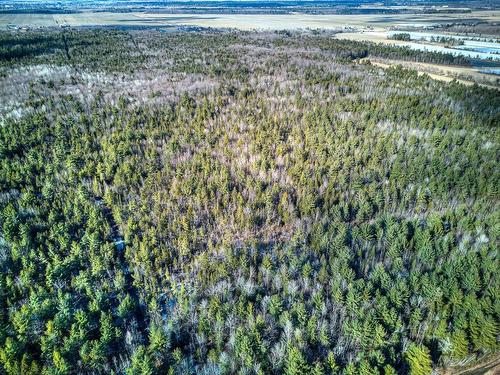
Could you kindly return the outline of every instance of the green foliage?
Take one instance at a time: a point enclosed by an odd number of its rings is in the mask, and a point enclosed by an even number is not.
[[[286,361],[285,372],[286,375],[303,375],[310,374],[311,370],[305,359],[299,349],[293,346],[288,349],[288,353]],[[318,370],[314,366],[313,372],[314,374],[314,369]]]
[[[429,375],[432,371],[432,361],[430,356],[429,351],[425,346],[418,346],[412,343],[405,353],[405,359],[408,365],[409,371],[408,369],[409,374],[414,375]]]

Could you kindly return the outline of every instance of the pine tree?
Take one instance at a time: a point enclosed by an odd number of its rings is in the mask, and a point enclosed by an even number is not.
[[[299,349],[294,346],[290,346],[288,350],[288,354],[286,359],[285,374],[288,375],[304,375],[309,374],[311,370],[306,361],[303,355]]]
[[[418,346],[415,344],[411,344],[407,350],[404,355],[409,371],[408,369],[410,375],[429,375],[432,371],[432,361],[428,350],[424,345]]]

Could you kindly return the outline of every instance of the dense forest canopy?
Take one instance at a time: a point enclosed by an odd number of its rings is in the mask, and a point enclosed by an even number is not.
[[[436,81],[403,68],[381,69],[370,64],[371,56],[440,63],[468,63],[452,56],[339,40],[313,33],[196,32],[166,33],[151,31],[67,30],[0,34],[0,352],[0,373],[11,374],[416,374],[429,374],[433,369],[462,365],[495,353],[499,350],[500,289],[498,250],[500,231],[499,188],[500,97],[497,90]]]

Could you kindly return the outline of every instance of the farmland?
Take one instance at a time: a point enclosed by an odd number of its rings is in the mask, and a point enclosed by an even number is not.
[[[494,10],[458,14],[454,13],[430,14],[397,14],[393,15],[375,14],[352,15],[330,14],[315,15],[307,14],[261,14],[257,15],[247,14],[197,14],[187,13],[183,14],[157,11],[153,12],[104,12],[84,11],[73,13],[15,13],[0,13],[0,27],[5,27],[9,24],[34,27],[43,26],[57,26],[63,24],[74,26],[87,26],[100,25],[137,27],[142,26],[177,26],[181,25],[220,28],[236,28],[245,30],[256,29],[293,29],[308,28],[341,29],[350,27],[363,28],[382,28],[398,26],[429,26],[443,24],[475,22],[496,22],[500,20],[500,11]]]

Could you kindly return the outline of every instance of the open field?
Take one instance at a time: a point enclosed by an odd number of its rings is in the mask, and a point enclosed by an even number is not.
[[[289,29],[312,28],[337,29],[348,27],[381,29],[388,27],[417,26],[428,26],[455,23],[470,22],[490,22],[500,20],[500,11],[492,10],[490,11],[474,11],[470,13],[457,14],[453,13],[431,14],[402,14],[384,15],[380,14],[360,15],[337,15],[286,14],[282,15],[270,14],[249,15],[241,14],[196,14],[173,14],[158,12],[136,12],[122,13],[86,11],[78,13],[66,14],[42,14],[34,13],[12,14],[0,14],[0,28],[8,25],[27,26],[56,26],[62,24],[77,26],[107,25],[116,26],[178,26],[182,25],[220,28],[257,29]]]
[[[337,31],[246,31],[173,26],[167,27],[105,27],[31,28],[0,31],[0,295],[0,374],[271,374],[418,374],[491,375],[498,370],[499,333],[497,293],[500,289],[498,250],[500,98],[497,90],[448,80],[468,77],[465,68],[474,63],[491,70],[494,62],[336,38]],[[81,13],[44,18],[46,23],[77,23]],[[153,23],[184,22],[179,17],[142,15]],[[84,22],[109,22],[97,12]]]
[[[390,39],[388,38],[391,34],[391,32],[384,30],[379,30],[375,31],[361,31],[342,33],[337,34],[338,38],[362,41],[368,41],[387,44],[407,47],[418,50],[435,52],[448,53],[455,55],[460,55],[471,58],[500,60],[500,54],[497,53],[500,43],[491,43],[481,42],[487,46],[493,51],[491,52],[485,51],[487,48],[462,49],[454,48],[432,44],[416,40],[407,41]],[[438,37],[445,34],[436,34]],[[476,44],[480,42],[475,42]]]
[[[370,59],[370,62],[374,65],[384,68],[400,65],[405,68],[415,70],[420,74],[425,74],[434,79],[446,82],[450,82],[455,79],[459,82],[468,85],[476,83],[483,86],[493,88],[499,88],[498,83],[498,78],[493,75],[479,72],[476,68],[470,67],[464,67],[443,65],[415,62],[408,62],[399,60],[379,59]]]
[[[471,84],[475,82],[490,87],[498,87],[498,74],[492,74],[493,72],[497,72],[500,65],[500,54],[497,54],[499,43],[474,42],[488,44],[492,52],[481,52],[477,50],[456,49],[449,47],[431,44],[424,41],[414,40],[408,41],[389,39],[390,31],[382,29],[374,31],[369,30],[367,31],[346,32],[336,34],[336,38],[360,41],[366,41],[388,45],[392,45],[410,48],[416,50],[449,53],[455,55],[460,55],[475,59],[473,58],[491,59],[490,68],[485,68],[481,63],[470,66],[452,66],[433,64],[380,60],[371,62],[380,66],[385,67],[400,64],[407,68],[416,69],[420,74],[427,73],[431,78],[445,81],[449,81],[456,79],[466,84]],[[422,32],[421,35],[427,35]],[[490,74],[485,73],[487,70]]]

